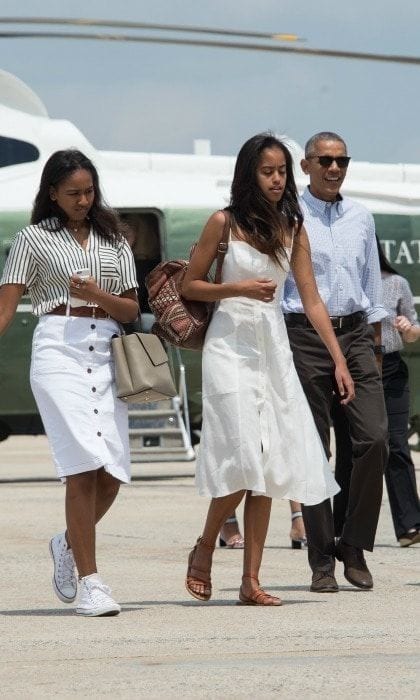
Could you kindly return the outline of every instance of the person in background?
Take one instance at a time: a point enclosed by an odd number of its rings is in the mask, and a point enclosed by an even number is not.
[[[291,524],[290,537],[292,549],[300,549],[307,545],[307,541],[303,519],[302,507],[301,503],[294,501],[290,501],[291,519]]]
[[[335,543],[332,511],[329,498],[319,505],[303,507],[309,561],[312,571],[311,591],[331,593],[339,591],[335,575],[335,557],[344,563],[344,574],[348,581],[359,588],[372,589],[373,581],[362,551],[373,549],[382,495],[383,472],[387,461],[387,420],[379,366],[382,351],[380,322],[387,314],[382,302],[382,289],[373,217],[364,207],[340,193],[350,159],[343,137],[331,132],[319,132],[308,140],[301,165],[303,172],[309,176],[309,185],[299,200],[309,240],[314,273],[319,292],[326,306],[339,343],[355,383],[355,399],[344,407],[351,426],[353,461],[354,465],[346,520],[340,541]],[[330,410],[336,388],[333,363],[305,311],[296,282],[290,273],[284,288],[283,309],[295,365],[326,452],[330,456]]]
[[[301,504],[295,501],[290,501],[291,519],[291,524],[290,537],[292,549],[300,549],[307,545]],[[240,533],[239,526],[235,513],[228,518],[222,527],[220,534],[219,541],[219,546],[235,549],[244,548],[244,539]],[[231,530],[228,529],[230,526]]]
[[[286,498],[310,504],[319,503],[337,492],[338,488],[333,478],[308,405],[294,367],[280,304],[284,281],[291,265],[307,312],[331,354],[339,391],[346,403],[354,397],[353,383],[313,277],[310,252],[298,205],[291,155],[286,146],[270,134],[258,134],[243,145],[237,158],[227,214],[219,211],[210,217],[197,244],[184,279],[182,294],[188,299],[217,302],[205,339],[203,351],[203,419],[200,448],[196,469],[196,479],[200,495],[211,498],[203,533],[189,555],[185,585],[190,595],[202,601],[208,601],[212,595],[211,574],[212,558],[216,540],[222,525],[244,498],[244,552],[242,581],[239,591],[239,602],[248,605],[279,606],[282,600],[260,588],[259,574],[270,515],[272,497]],[[215,258],[223,233],[226,215],[230,217],[230,238],[222,269],[222,284],[206,282],[207,274]]]
[[[228,549],[244,549],[244,539],[240,531],[239,525],[235,511],[233,514],[228,517],[224,524],[223,524],[219,534],[219,546]]]
[[[17,234],[7,259],[0,285],[0,334],[4,333],[12,321],[24,289],[28,289],[34,313],[39,319],[33,338],[30,377],[31,385],[50,445],[58,476],[66,485],[65,505],[67,529],[50,540],[50,551],[54,564],[53,587],[58,598],[65,603],[72,603],[80,592],[75,613],[86,616],[117,615],[121,610],[97,572],[95,537],[97,524],[113,504],[121,483],[130,481],[130,462],[127,405],[115,396],[111,338],[120,332],[119,323],[134,321],[138,315],[137,286],[133,257],[129,245],[121,235],[117,215],[103,203],[96,168],[84,154],[76,150],[62,150],[52,154],[44,166],[29,225]]]
[[[390,265],[377,239],[383,290],[383,301],[389,316],[382,321],[382,341],[384,348],[382,371],[382,381],[388,418],[389,440],[389,457],[385,471],[385,478],[396,538],[401,547],[407,547],[420,542],[420,506],[414,465],[411,456],[408,441],[409,409],[409,383],[408,368],[401,355],[404,343],[411,343],[420,339],[420,328],[409,283]],[[342,489],[334,498],[334,523],[336,536],[341,536],[345,520],[352,472],[351,445],[348,420],[338,402],[333,405],[332,416],[336,439],[336,455],[335,476]]]

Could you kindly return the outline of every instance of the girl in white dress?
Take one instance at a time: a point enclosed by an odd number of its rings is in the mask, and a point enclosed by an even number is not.
[[[115,213],[103,205],[96,168],[88,158],[75,149],[55,152],[45,164],[31,217],[31,224],[17,234],[7,259],[0,285],[0,334],[4,332],[13,319],[19,301],[26,288],[30,294],[33,312],[40,318],[33,337],[31,371],[31,385],[47,434],[59,478],[66,482],[66,532],[55,535],[50,542],[50,551],[54,564],[53,587],[58,598],[65,603],[72,603],[80,592],[75,612],[89,616],[116,615],[121,607],[110,597],[110,590],[98,576],[95,555],[95,526],[115,501],[121,482],[129,482],[130,476],[127,406],[116,397],[111,346],[112,335],[119,333],[119,322],[133,322],[138,314],[135,267],[131,249],[119,232],[119,222]],[[75,572],[76,565],[79,577],[77,582]]]
[[[243,574],[238,598],[243,604],[281,605],[281,599],[266,593],[260,588],[258,578],[273,496],[294,500],[310,505],[321,502],[339,491],[330,469],[294,366],[281,309],[282,288],[291,265],[309,319],[327,346],[336,365],[336,379],[342,402],[348,403],[354,396],[353,383],[314,279],[308,241],[298,204],[290,152],[283,143],[269,134],[260,134],[245,142],[237,158],[228,210],[231,220],[231,233],[222,271],[222,284],[208,283],[206,276],[216,256],[225,221],[225,212],[215,212],[207,222],[188,269],[182,291],[187,299],[218,302],[206,336],[203,352],[203,423],[196,477],[199,493],[212,498],[203,532],[189,556],[186,586],[192,596],[204,601],[211,597],[211,561],[217,536],[222,525],[245,495],[244,517],[245,539]]]

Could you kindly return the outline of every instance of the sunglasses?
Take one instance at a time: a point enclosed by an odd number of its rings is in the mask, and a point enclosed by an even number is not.
[[[339,156],[335,157],[328,155],[322,155],[320,156],[309,156],[305,159],[312,159],[317,158],[319,163],[322,167],[330,167],[334,161],[339,168],[346,168],[349,164],[351,157],[349,156]]]

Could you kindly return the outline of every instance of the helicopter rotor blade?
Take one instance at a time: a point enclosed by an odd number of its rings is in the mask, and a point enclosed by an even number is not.
[[[131,29],[152,30],[225,36],[271,40],[294,41],[304,41],[304,39],[292,33],[268,32],[253,32],[237,30],[202,27],[197,27],[185,25],[172,25],[127,21],[84,18],[39,18],[29,17],[25,18],[19,17],[0,17],[0,24],[29,24],[60,25],[84,27],[96,26],[101,27]]]
[[[277,53],[289,53],[322,57],[328,57],[416,65],[420,64],[420,57],[399,55],[323,49],[311,48],[298,46],[226,41],[212,41],[204,39],[191,39],[114,34],[61,32],[2,31],[0,35],[0,39],[64,39],[132,42],[203,47],[208,48],[219,48],[236,49]]]

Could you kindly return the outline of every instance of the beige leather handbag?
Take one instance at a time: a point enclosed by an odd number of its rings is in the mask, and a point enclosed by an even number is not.
[[[112,339],[112,348],[115,364],[115,377],[117,397],[124,401],[131,403],[142,403],[162,400],[174,397],[177,393],[169,366],[168,357],[162,343],[156,335],[138,332],[126,335],[124,334]]]

